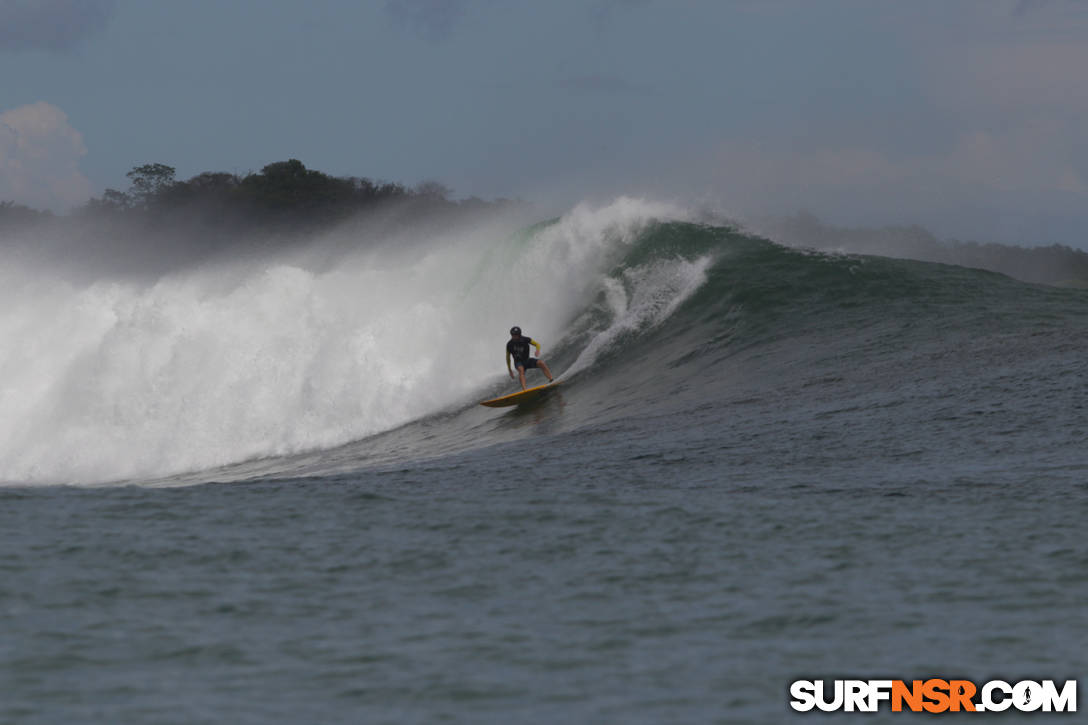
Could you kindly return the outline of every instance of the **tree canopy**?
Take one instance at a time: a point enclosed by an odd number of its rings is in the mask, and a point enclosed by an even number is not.
[[[204,172],[185,180],[176,180],[176,168],[162,163],[146,163],[133,168],[125,175],[131,184],[127,190],[109,189],[72,213],[75,218],[130,218],[153,224],[187,225],[194,223],[224,226],[233,230],[243,227],[264,230],[294,231],[324,227],[391,203],[401,202],[417,213],[453,212],[514,204],[505,198],[487,203],[475,198],[464,202],[450,200],[451,189],[436,181],[425,181],[412,188],[393,182],[377,181],[362,177],[335,177],[307,167],[297,158],[267,164],[259,171],[242,176],[225,172]],[[0,226],[31,221],[47,214],[5,201],[0,208]]]

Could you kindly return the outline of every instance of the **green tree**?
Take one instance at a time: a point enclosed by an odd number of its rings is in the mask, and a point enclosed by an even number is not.
[[[352,196],[356,186],[352,180],[335,178],[318,171],[308,169],[297,158],[266,165],[259,174],[251,174],[242,180],[240,187],[250,198],[265,207],[283,212],[301,213],[306,210],[312,211],[319,210],[326,213],[335,208],[343,206]]]
[[[418,196],[428,200],[435,200],[446,201],[453,190],[438,181],[432,180],[425,180],[417,185],[413,191]]]
[[[125,175],[131,182],[129,195],[138,205],[147,206],[153,202],[155,198],[160,196],[174,186],[176,168],[160,163],[152,163],[135,167]]]

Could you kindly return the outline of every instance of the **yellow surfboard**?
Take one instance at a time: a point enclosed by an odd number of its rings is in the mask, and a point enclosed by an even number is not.
[[[479,404],[489,407],[505,407],[523,404],[537,400],[550,389],[558,385],[558,381],[520,391],[496,398],[483,401]]]

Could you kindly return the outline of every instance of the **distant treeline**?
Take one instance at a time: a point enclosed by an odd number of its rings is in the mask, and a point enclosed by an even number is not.
[[[221,172],[204,172],[184,181],[176,180],[176,168],[156,162],[135,167],[126,175],[131,183],[127,192],[110,189],[63,217],[9,202],[0,202],[0,229],[64,218],[79,221],[111,221],[125,219],[158,225],[219,227],[235,231],[275,229],[280,232],[308,231],[332,225],[369,211],[399,203],[418,214],[497,208],[520,203],[504,199],[485,201],[475,197],[457,202],[450,199],[451,189],[431,180],[410,188],[401,184],[356,177],[335,177],[306,167],[300,160],[292,159],[267,165],[259,172],[242,176]]]
[[[930,261],[995,271],[1023,281],[1062,286],[1088,287],[1088,253],[1062,245],[1031,247],[953,240],[940,240],[924,228],[917,226],[895,226],[879,228],[843,228],[825,224],[811,214],[803,213],[782,219],[762,220],[759,224],[763,233],[782,243],[828,250]]]
[[[476,211],[501,209],[525,204],[507,199],[485,201],[475,197],[459,201],[450,200],[451,189],[431,180],[412,187],[357,177],[335,177],[305,167],[301,161],[292,159],[267,165],[259,172],[242,176],[221,172],[204,172],[184,181],[177,181],[174,167],[159,163],[140,165],[128,172],[128,191],[108,190],[63,217],[7,201],[0,201],[0,244],[6,232],[43,224],[71,226],[83,237],[99,238],[117,222],[133,222],[155,232],[160,241],[160,250],[197,236],[209,251],[237,244],[240,237],[285,237],[326,229],[378,210],[390,210],[406,220],[444,224],[453,217]],[[1028,247],[938,239],[923,227],[845,228],[827,225],[809,213],[758,221],[760,231],[785,244],[953,264],[996,271],[1024,281],[1047,284],[1088,287],[1088,253],[1065,246]]]

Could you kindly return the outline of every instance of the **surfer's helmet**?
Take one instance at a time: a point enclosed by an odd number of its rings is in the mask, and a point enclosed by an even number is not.
[[[517,326],[515,326],[510,329],[510,333],[512,336],[515,335],[521,335],[521,328]]]

